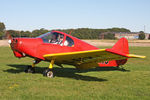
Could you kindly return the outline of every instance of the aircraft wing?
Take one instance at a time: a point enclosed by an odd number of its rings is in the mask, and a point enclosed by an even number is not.
[[[53,59],[55,60],[55,62],[62,64],[68,64],[75,65],[77,68],[82,69],[86,69],[94,67],[97,67],[98,65],[97,63],[106,61],[117,60],[125,59],[130,58],[145,58],[145,56],[142,56],[130,54],[126,54],[116,51],[115,51],[111,49],[99,49],[95,50],[81,51],[75,52],[71,52],[61,53],[51,54],[47,54],[42,57],[46,58],[44,59],[50,61]]]

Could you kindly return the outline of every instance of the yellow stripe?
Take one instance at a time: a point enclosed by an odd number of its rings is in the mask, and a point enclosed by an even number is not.
[[[137,55],[131,54],[126,55],[133,58],[146,58],[146,56]]]
[[[62,55],[60,56],[66,55],[79,54],[90,53],[94,52],[105,51],[107,49],[100,49],[96,50],[92,50],[86,51],[72,52],[62,53],[51,54],[47,54],[43,56],[44,58],[52,56],[56,56],[54,57],[59,56]]]

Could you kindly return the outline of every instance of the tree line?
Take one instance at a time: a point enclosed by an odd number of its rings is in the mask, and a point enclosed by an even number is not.
[[[98,29],[84,28],[80,28],[76,29],[66,29],[58,30],[66,33],[70,33],[71,31],[71,35],[81,39],[99,39],[100,38],[100,34],[104,33],[105,32],[130,32],[130,30],[123,28],[114,28],[102,29]],[[109,38],[109,34],[105,34],[105,38],[106,40],[108,36]],[[110,35],[113,36],[115,35]]]
[[[4,23],[0,22],[0,38],[1,40],[4,35],[5,31],[5,27]]]
[[[111,34],[111,32],[132,32],[128,29],[124,28],[116,28],[100,29],[84,28],[79,28],[75,29],[56,29],[56,30],[64,32],[70,34],[75,37],[79,38],[80,39],[98,39],[100,38],[100,34],[101,34],[106,32],[109,33],[104,35],[104,39],[115,39],[114,34]],[[52,30],[43,29],[45,28],[38,29],[31,31],[24,31],[10,30],[6,30],[5,25],[4,23],[0,22],[0,39],[5,38],[7,34],[9,34],[13,37],[36,37],[47,32],[48,32]]]

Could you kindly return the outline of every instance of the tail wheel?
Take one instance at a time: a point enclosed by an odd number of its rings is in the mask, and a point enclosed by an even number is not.
[[[48,78],[53,78],[54,77],[53,73],[50,69],[46,69],[43,73],[43,76],[50,77]]]

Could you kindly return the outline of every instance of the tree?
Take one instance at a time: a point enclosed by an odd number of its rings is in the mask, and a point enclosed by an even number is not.
[[[73,29],[72,34],[71,35],[81,39],[99,39],[100,34],[102,33],[109,32],[107,33],[118,32],[130,32],[130,30],[123,28],[116,28],[102,29],[98,29],[84,28],[80,28],[76,29]],[[114,34],[107,34],[105,35],[106,39],[115,39],[114,36]],[[65,29],[63,30],[58,30],[66,33],[70,33],[71,30],[69,29]]]
[[[45,33],[49,32],[49,30],[42,28],[40,30],[38,29],[32,31],[32,37],[35,37]]]
[[[20,33],[19,35],[20,32],[19,31],[11,30],[7,30],[8,33],[13,37],[20,37]]]
[[[3,32],[4,32],[5,28],[5,27],[4,23],[0,22],[0,31]]]
[[[19,32],[20,36],[21,37],[31,37],[31,32],[29,31],[21,31]]]
[[[5,33],[1,32],[0,33],[0,41],[3,37],[3,34]]]
[[[109,30],[111,32],[130,32],[130,30],[129,29],[121,28],[112,28],[108,29],[105,30]]]
[[[145,33],[142,31],[140,31],[139,38],[140,40],[144,40],[145,38]]]
[[[4,23],[0,22],[0,39],[2,39],[2,37],[3,37],[5,32],[3,31],[5,31],[5,27]]]
[[[104,35],[104,39],[115,39],[115,35],[111,33],[106,34]]]

